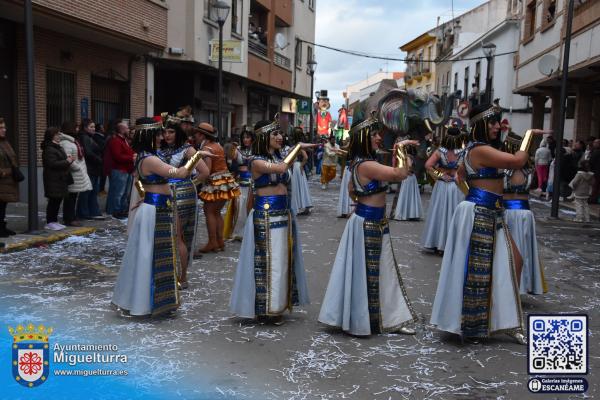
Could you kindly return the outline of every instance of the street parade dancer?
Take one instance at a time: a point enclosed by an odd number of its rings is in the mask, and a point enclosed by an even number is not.
[[[168,182],[171,188],[174,206],[179,268],[178,267],[179,289],[184,289],[188,288],[187,270],[193,259],[193,250],[197,221],[197,205],[198,201],[196,187],[194,182],[204,181],[208,176],[209,172],[208,168],[204,161],[200,159],[194,172],[195,176],[184,178],[169,177]],[[164,138],[159,154],[160,158],[170,165],[177,168],[182,166],[197,152],[188,142],[188,138],[181,126],[181,121],[178,117],[166,116]]]
[[[503,200],[503,206],[505,210],[505,220],[513,240],[521,255],[523,262],[520,283],[520,294],[542,294],[548,291],[538,250],[535,221],[534,215],[529,206],[529,189],[533,171],[529,162],[522,169],[505,169],[505,176]],[[504,151],[513,154],[518,151],[521,139],[518,135],[510,132],[504,142]]]
[[[395,208],[392,213],[392,219],[401,221],[412,220],[417,220],[421,218],[423,214],[419,185],[414,170],[414,155],[410,154],[412,149],[407,149],[408,153],[408,156],[411,160],[410,166],[408,172],[408,177],[401,182],[400,186],[400,190]],[[393,158],[393,166],[396,166],[397,158]]]
[[[298,154],[292,168],[291,179],[290,207],[293,212],[298,215],[302,215],[309,214],[313,204],[304,167],[304,166],[308,160],[307,152],[301,149]],[[301,127],[297,127],[293,129],[292,140],[292,145],[303,142],[304,140],[304,135]]]
[[[329,137],[329,141],[324,144],[324,149],[322,161],[321,172],[321,189],[325,190],[328,188],[329,182],[336,178],[337,170],[338,155],[343,155],[340,151],[339,145],[335,141],[335,137],[332,133]]]
[[[240,195],[239,185],[229,171],[226,163],[224,151],[220,144],[216,140],[216,130],[210,123],[202,122],[196,127],[195,134],[196,142],[200,144],[200,149],[209,151],[215,156],[206,160],[210,173],[206,183],[202,185],[199,195],[199,198],[204,202],[203,209],[205,215],[208,238],[207,244],[199,250],[199,253],[207,253],[211,252],[224,251],[225,247],[223,235],[224,229],[224,222],[221,211],[226,202]]]
[[[250,130],[244,130],[241,135],[241,147],[237,150],[238,174],[237,179],[240,189],[240,196],[236,198],[234,210],[235,216],[232,223],[233,227],[233,231],[232,235],[234,240],[242,241],[246,220],[249,212],[252,208],[253,202],[253,198],[252,179],[249,164],[251,160],[252,150],[252,144],[254,140],[254,133]]]
[[[387,185],[383,182],[396,182],[405,179],[408,175],[409,163],[404,146],[419,143],[411,140],[401,142],[395,149],[399,162],[397,168],[385,166],[376,161],[376,152],[382,141],[378,119],[371,117],[363,120],[357,117],[350,131],[351,195],[358,201],[354,212],[348,220],[339,245],[318,320],[325,324],[339,328],[352,335],[363,336],[380,333],[391,332],[414,335],[415,331],[408,326],[414,323],[417,319],[406,293],[393,251],[385,211]]]
[[[255,195],[253,209],[248,216],[241,246],[230,303],[230,311],[240,317],[262,319],[278,324],[283,323],[283,314],[287,309],[291,312],[294,305],[308,304],[309,300],[301,246],[295,216],[290,210],[288,192],[291,177],[289,172],[300,149],[315,146],[298,142],[283,160],[280,152],[283,146],[283,139],[280,126],[276,116],[275,121],[260,121],[255,126],[255,139],[252,150],[253,157],[250,164]]]
[[[432,311],[431,323],[441,330],[457,334],[463,338],[470,338],[475,341],[502,332],[509,334],[520,344],[527,343],[523,331],[523,318],[518,286],[522,263],[521,257],[505,226],[502,204],[503,174],[499,169],[521,169],[529,159],[528,151],[534,131],[527,132],[518,151],[514,155],[497,150],[501,146],[500,135],[501,108],[495,105],[483,104],[474,107],[470,114],[470,132],[472,141],[465,150],[458,173],[459,179],[465,172],[469,190],[467,197],[456,208],[448,234],[436,293]]]
[[[150,118],[140,118],[136,122],[132,147],[137,154],[136,167],[137,179],[135,185],[142,200],[135,210],[135,214],[130,216],[132,222],[122,263],[115,285],[112,301],[124,314],[135,316],[151,315],[156,316],[176,310],[180,303],[177,281],[176,260],[176,236],[172,195],[168,182],[169,178],[188,179],[201,157],[210,155],[200,151],[195,154],[181,167],[174,167],[161,160],[158,153],[163,137],[163,123]]]
[[[446,126],[441,142],[441,146],[432,153],[425,165],[427,172],[435,182],[429,204],[428,213],[421,241],[423,248],[432,249],[437,252],[443,252],[446,244],[448,230],[450,226],[454,212],[459,203],[464,200],[465,196],[456,183],[456,172],[458,168],[458,161],[463,147],[466,143],[466,136],[458,127]]]

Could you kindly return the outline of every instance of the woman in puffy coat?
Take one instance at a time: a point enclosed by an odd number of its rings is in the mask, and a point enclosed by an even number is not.
[[[53,230],[59,230],[64,229],[64,225],[58,223],[58,214],[61,203],[69,194],[68,189],[69,184],[73,182],[70,171],[71,164],[73,163],[73,158],[67,155],[60,144],[60,133],[58,128],[54,127],[50,127],[45,131],[44,140],[41,145],[43,166],[43,182],[45,195],[48,199],[46,211],[46,217],[47,223],[44,229]]]
[[[6,228],[6,211],[7,203],[12,202],[17,202],[19,198],[18,182],[14,180],[13,172],[13,168],[18,168],[18,164],[16,155],[6,136],[7,129],[3,118],[0,117],[0,237],[7,237],[10,235],[15,235],[15,232]]]
[[[78,195],[80,193],[93,190],[87,171],[83,149],[77,139],[78,134],[75,123],[69,122],[64,122],[61,127],[61,131],[59,139],[61,147],[63,148],[67,156],[71,156],[74,160],[70,167],[70,171],[73,179],[73,183],[69,185],[68,190],[69,194],[65,197],[63,205],[63,218],[66,226],[82,226],[79,222],[75,220],[75,208]]]

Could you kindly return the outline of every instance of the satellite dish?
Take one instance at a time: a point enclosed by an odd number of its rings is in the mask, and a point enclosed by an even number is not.
[[[554,72],[558,71],[559,62],[556,56],[551,54],[547,54],[542,56],[538,62],[538,69],[540,73],[546,76],[551,76]]]
[[[282,50],[286,48],[289,44],[284,34],[280,33],[276,33],[275,38],[274,37],[276,47]]]

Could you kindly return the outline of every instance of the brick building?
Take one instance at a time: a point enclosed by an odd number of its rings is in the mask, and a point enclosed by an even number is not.
[[[59,125],[64,121],[80,122],[82,118],[89,117],[98,123],[106,125],[113,119],[123,118],[132,120],[147,113],[146,72],[147,55],[151,52],[160,51],[167,45],[167,6],[162,0],[98,0],[91,2],[64,0],[33,0],[34,36],[34,58],[36,121],[36,132],[39,145],[46,127]],[[25,34],[23,23],[24,13],[23,0],[0,0],[0,114],[7,122],[8,134],[14,147],[18,152],[20,164],[27,165],[27,97]],[[38,166],[41,155],[38,150]]]

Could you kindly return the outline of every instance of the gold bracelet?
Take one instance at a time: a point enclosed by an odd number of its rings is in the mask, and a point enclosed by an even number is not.
[[[533,131],[531,130],[527,130],[523,139],[522,139],[519,151],[529,152],[529,148],[531,144],[533,136]]]
[[[395,154],[398,164],[398,168],[406,168],[408,163],[407,162],[406,148],[402,145],[399,145],[396,149],[396,154]]]
[[[427,171],[430,176],[436,181],[442,178],[444,174],[441,171],[434,167],[431,168],[427,170]]]
[[[294,161],[301,149],[301,144],[299,143],[295,145],[295,146],[288,154],[283,161],[288,167],[293,164]]]
[[[136,180],[135,186],[137,191],[138,191],[139,197],[143,199],[145,196],[145,190],[140,180]]]
[[[188,172],[192,172],[203,157],[202,156],[200,152],[201,151],[197,151],[186,163],[184,166]]]

